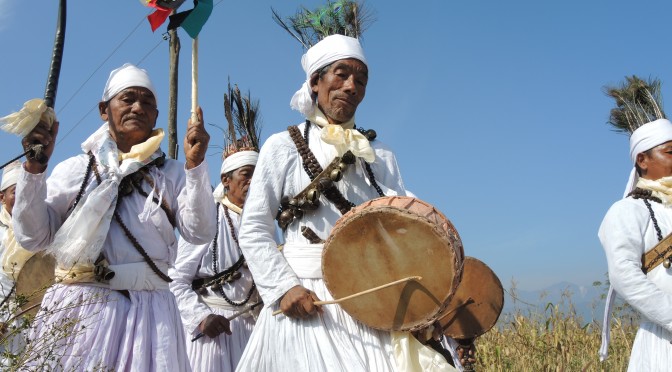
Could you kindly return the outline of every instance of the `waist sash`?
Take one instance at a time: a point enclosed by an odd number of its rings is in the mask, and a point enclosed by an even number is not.
[[[323,244],[311,244],[305,243],[287,242],[284,246],[282,252],[290,266],[298,277],[304,279],[322,279],[322,258]]]
[[[72,269],[64,269],[58,266],[55,270],[55,275],[57,279],[57,283],[66,284],[85,284],[117,290],[165,290],[169,289],[168,283],[161,278],[144,262],[113,265],[109,265],[108,268],[115,273],[114,277],[108,281],[96,281],[93,273],[94,265],[78,266]],[[168,265],[164,263],[156,262],[157,267],[163,272],[167,271]]]

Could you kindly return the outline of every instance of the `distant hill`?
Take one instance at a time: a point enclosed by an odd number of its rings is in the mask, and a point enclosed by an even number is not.
[[[549,303],[560,306],[560,310],[568,314],[572,306],[577,315],[581,316],[586,323],[593,321],[602,322],[602,316],[604,309],[604,300],[600,298],[602,294],[606,295],[607,289],[602,287],[586,286],[582,286],[567,282],[560,282],[540,290],[530,291],[515,289],[514,293],[516,298],[512,297],[510,287],[505,290],[505,301],[503,313],[512,313],[519,311],[526,315],[529,312],[540,313],[544,312]]]

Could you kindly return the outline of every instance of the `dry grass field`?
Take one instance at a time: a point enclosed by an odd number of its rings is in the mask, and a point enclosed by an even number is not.
[[[477,357],[476,371],[626,371],[631,347],[638,326],[639,320],[635,312],[627,305],[619,305],[615,307],[612,323],[609,356],[603,363],[599,361],[598,351],[601,343],[601,325],[596,322],[586,322],[573,310],[571,293],[564,293],[560,303],[547,303],[542,311],[529,309],[539,309],[526,303],[516,304],[516,312],[509,314],[502,314],[496,326],[476,341]],[[506,294],[506,299],[515,301],[515,284]],[[603,286],[602,282],[595,282],[595,286]],[[595,309],[601,314],[602,310],[601,306]]]

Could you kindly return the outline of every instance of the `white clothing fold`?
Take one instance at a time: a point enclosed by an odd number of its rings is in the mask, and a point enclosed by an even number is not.
[[[659,265],[647,274],[642,273],[641,255],[658,244],[658,238],[648,210],[642,200],[627,198],[614,203],[607,213],[600,227],[598,235],[606,254],[610,282],[615,292],[641,314],[643,319],[633,345],[628,370],[636,371],[666,370],[672,362],[672,346],[669,335],[672,330],[672,292],[672,270]],[[672,209],[655,202],[650,202],[664,237],[672,231]],[[606,345],[601,352],[606,352]],[[609,327],[609,323],[602,326]]]

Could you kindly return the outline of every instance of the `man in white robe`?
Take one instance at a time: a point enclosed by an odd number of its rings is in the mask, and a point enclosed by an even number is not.
[[[643,255],[653,249],[661,239],[672,233],[672,123],[666,119],[659,119],[636,128],[630,139],[632,161],[637,170],[632,185],[636,186],[634,193],[618,201],[611,206],[603,220],[598,235],[606,254],[610,283],[614,291],[642,315],[641,323],[633,344],[628,371],[668,371],[672,362],[672,284],[671,268],[661,260],[655,265],[643,264]],[[672,250],[664,246],[661,258],[668,259],[672,256]],[[601,351],[602,359],[606,357],[608,338]],[[608,316],[604,328],[609,329]]]
[[[180,239],[175,267],[170,270],[170,275],[174,280],[170,285],[171,291],[175,294],[187,335],[187,352],[193,371],[230,372],[234,371],[252,332],[255,322],[255,316],[261,306],[259,297],[250,272],[245,263],[238,242],[241,215],[258,156],[257,151],[239,151],[227,156],[220,169],[221,181],[213,194],[218,210],[218,232],[214,240],[208,244],[194,245]],[[217,275],[220,280],[217,285],[203,285]],[[229,321],[228,318],[248,309],[249,311]],[[192,288],[192,283],[197,285],[198,289]]]
[[[281,220],[281,225],[288,223],[284,232],[284,247],[279,251],[274,240],[275,222],[283,197],[293,197],[305,188],[311,180],[307,172],[316,168],[305,165],[294,141],[287,131],[271,136],[262,147],[247,201],[240,232],[240,244],[265,305],[260,314],[250,340],[238,366],[238,371],[409,371],[408,358],[401,357],[403,345],[393,344],[392,333],[373,329],[353,319],[337,305],[315,306],[314,300],[332,300],[321,276],[321,260],[322,244],[310,242],[301,232],[302,227],[309,228],[319,239],[326,239],[342,213],[335,204],[320,196],[318,209],[307,211],[295,221]],[[377,139],[371,142],[355,129],[355,110],[364,97],[368,78],[368,68],[363,51],[357,39],[340,35],[333,35],[325,38],[307,51],[302,60],[307,79],[290,104],[307,118],[306,122],[298,126],[298,131],[319,165],[324,168],[338,155],[351,151],[357,158],[343,174],[343,179],[334,184],[347,201],[355,205],[382,196],[406,195],[394,153]],[[443,357],[422,344],[409,354],[427,371],[451,369]],[[413,344],[413,338],[406,335],[406,345]],[[272,316],[273,311],[280,309],[284,315]]]
[[[184,239],[197,245],[211,241],[215,233],[215,210],[211,199],[209,178],[204,158],[209,138],[204,126],[200,108],[196,120],[189,122],[184,142],[186,163],[166,159],[159,147],[163,134],[162,129],[154,129],[158,115],[155,91],[146,71],[128,63],[110,73],[99,107],[100,116],[104,124],[82,144],[83,153],[57,164],[48,180],[46,176],[47,164],[28,157],[19,175],[13,219],[17,240],[26,248],[34,251],[45,249],[56,257],[56,283],[47,291],[35,321],[35,330],[30,346],[34,355],[27,363],[31,368],[52,370],[190,371],[185,350],[185,338],[175,298],[168,288],[167,268],[174,263],[177,250],[176,228]],[[36,143],[42,144],[47,159],[53,152],[59,125],[41,122],[23,141],[24,149]]]
[[[15,281],[22,266],[33,254],[20,246],[15,239],[11,219],[15,198],[15,192],[16,184],[21,165],[18,160],[4,167],[0,187],[0,236],[0,262],[2,266],[0,272],[0,326],[0,349],[0,353],[7,353],[15,355],[21,352],[25,344],[25,333],[20,318],[7,324],[19,310],[14,294],[15,288]],[[0,358],[0,366],[11,367],[12,358],[6,358],[4,356]]]

